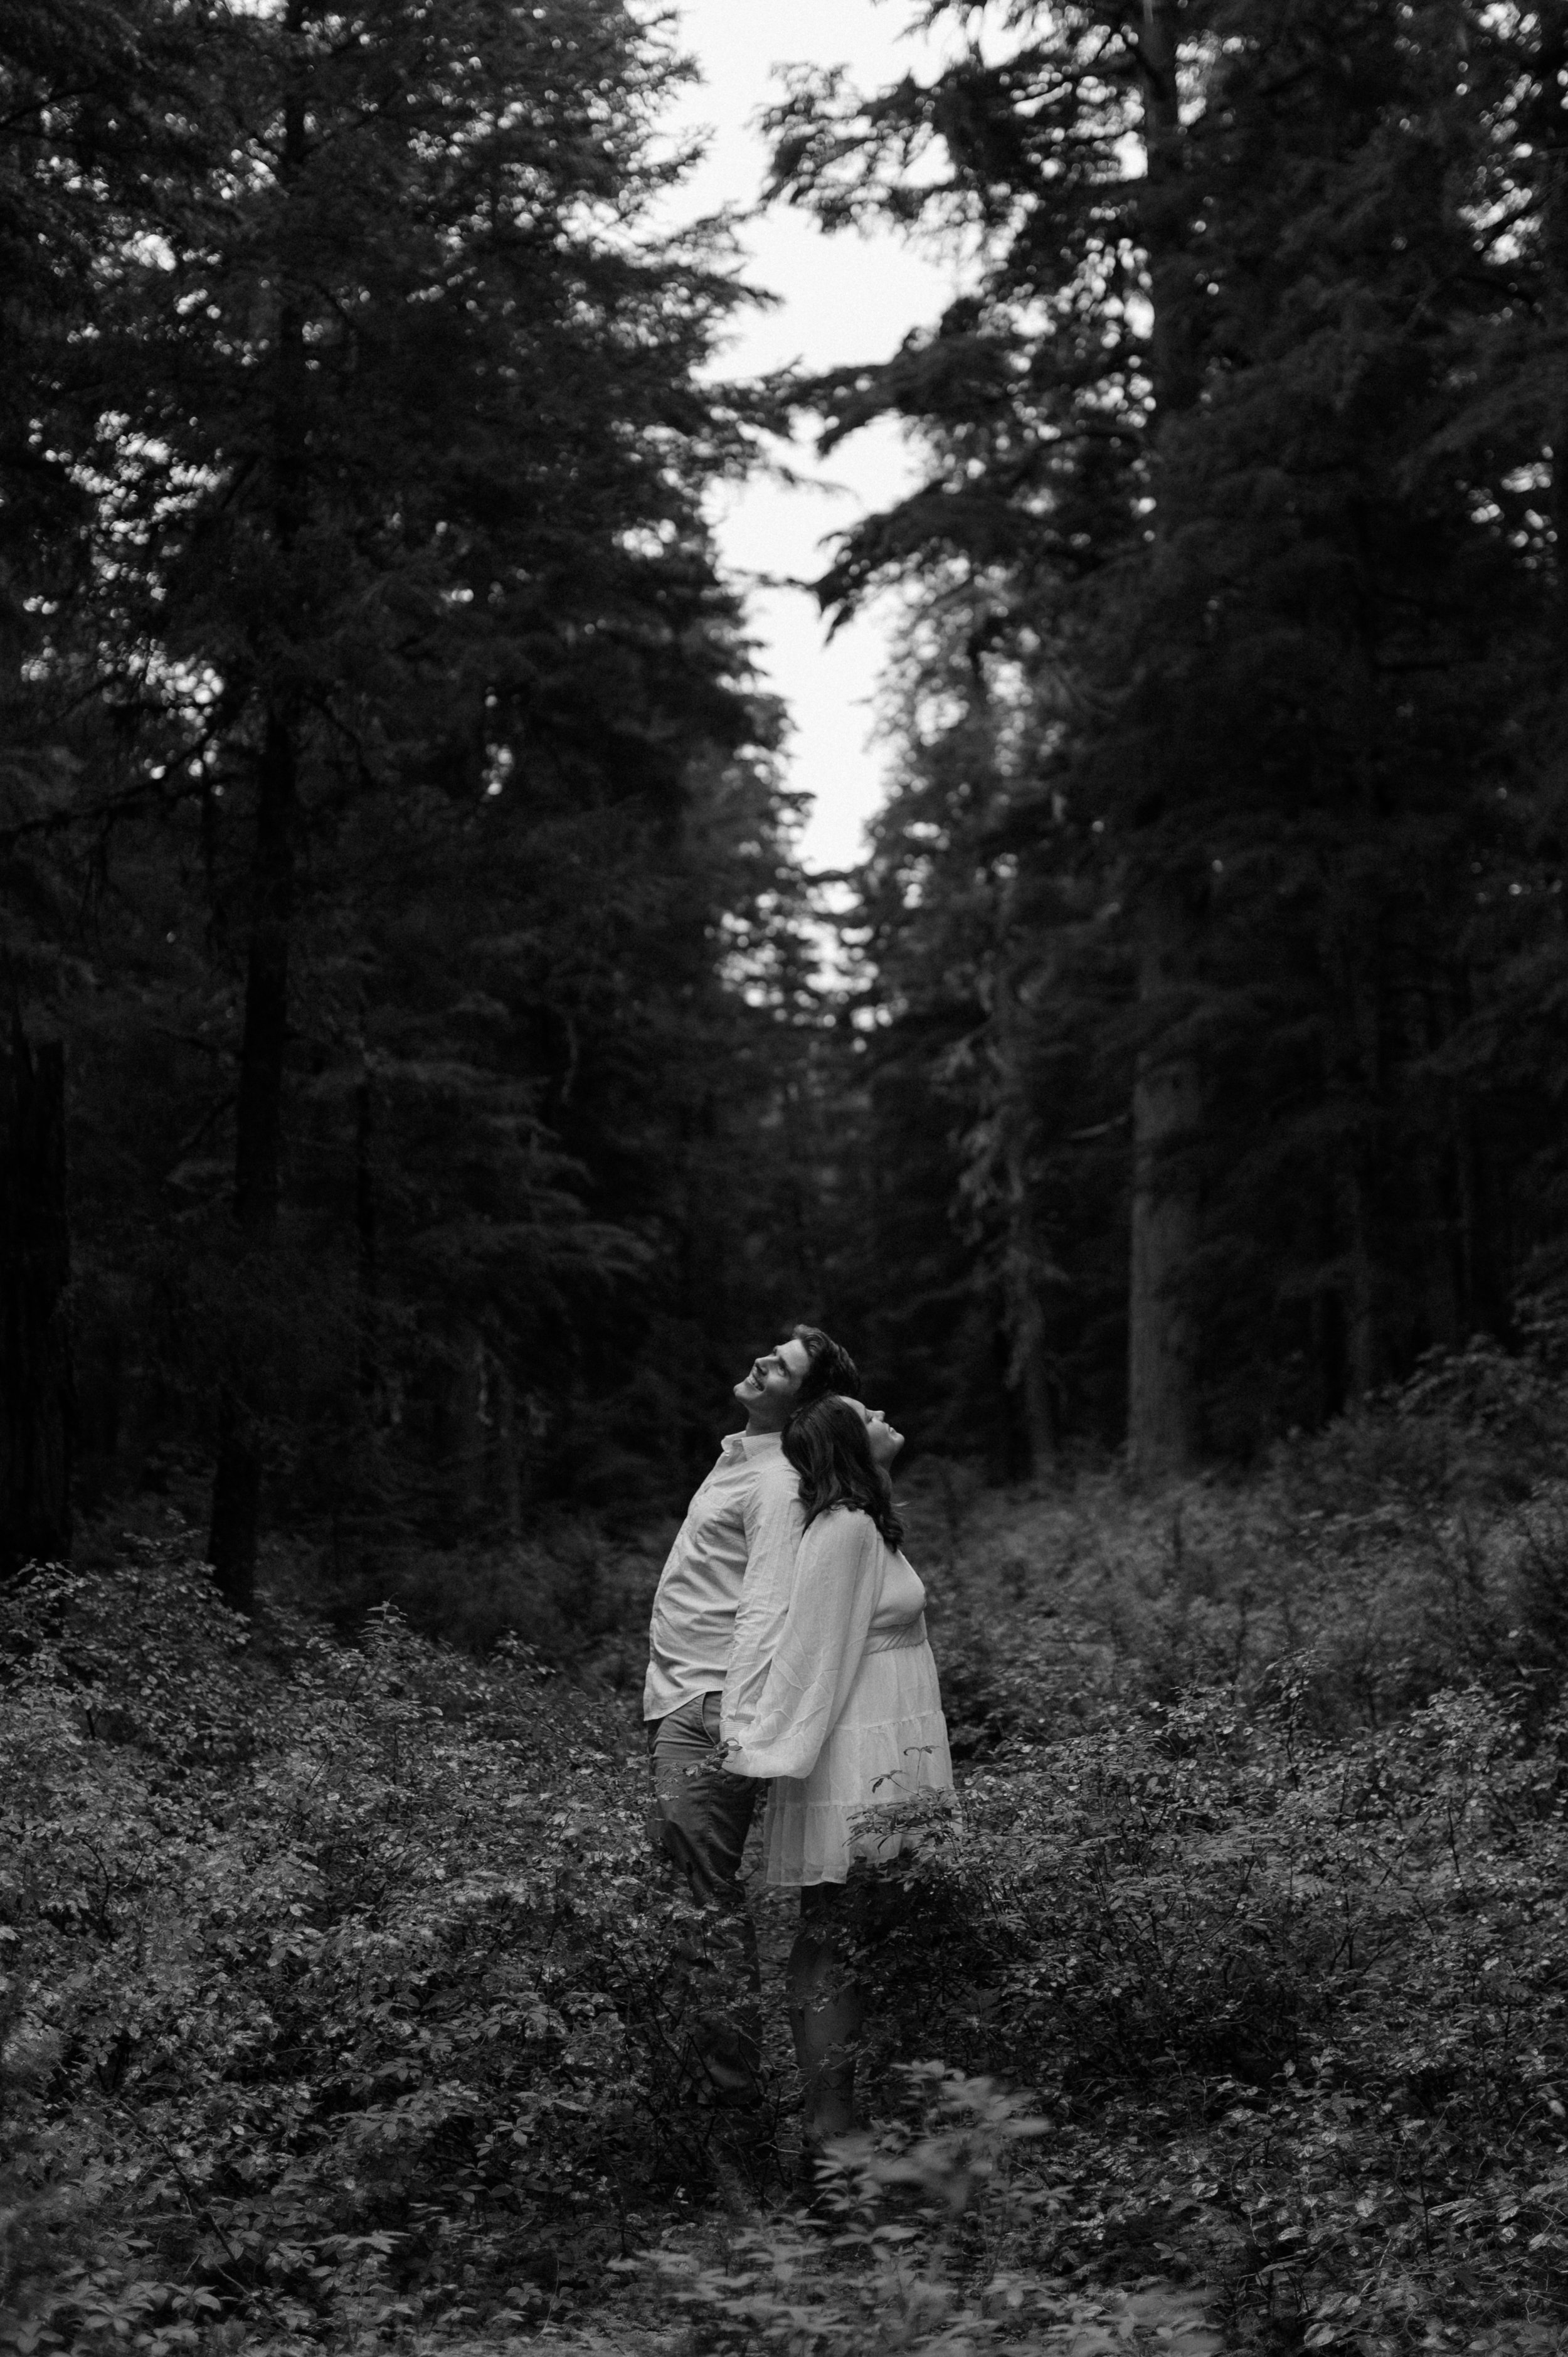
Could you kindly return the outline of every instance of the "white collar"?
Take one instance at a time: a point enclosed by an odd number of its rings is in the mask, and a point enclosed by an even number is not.
[[[721,1445],[721,1454],[730,1458],[741,1454],[750,1457],[781,1448],[781,1433],[750,1434],[743,1431],[725,1436]]]

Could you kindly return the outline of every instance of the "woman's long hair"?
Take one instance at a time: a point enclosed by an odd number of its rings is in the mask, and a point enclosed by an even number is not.
[[[806,1512],[806,1527],[825,1511],[842,1505],[867,1513],[889,1547],[898,1548],[904,1529],[894,1507],[890,1484],[872,1456],[865,1423],[859,1410],[837,1394],[828,1394],[796,1411],[782,1431],[783,1453],[800,1476],[800,1496]]]

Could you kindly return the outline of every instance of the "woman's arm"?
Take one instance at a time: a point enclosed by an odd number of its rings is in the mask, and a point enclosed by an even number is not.
[[[862,1658],[876,1599],[880,1542],[875,1526],[865,1513],[841,1508],[823,1516],[807,1531],[800,1545],[785,1623],[755,1714],[725,1749],[724,1765],[731,1772],[757,1779],[808,1777],[842,1711]]]
[[[797,1471],[780,1454],[760,1461],[742,1508],[747,1557],[721,1704],[721,1731],[725,1740],[740,1738],[755,1716],[784,1626],[804,1523]]]

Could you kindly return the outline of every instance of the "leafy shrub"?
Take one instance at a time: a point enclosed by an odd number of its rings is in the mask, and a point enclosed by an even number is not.
[[[358,1629],[376,1608],[388,1604],[418,1633],[486,1658],[499,1640],[523,1631],[542,1663],[582,1672],[616,1688],[639,1687],[646,1661],[647,1623],[657,1577],[675,1526],[656,1520],[629,1535],[588,1512],[538,1519],[524,1538],[438,1547],[401,1535],[345,1564],[332,1551],[295,1543],[270,1566],[270,1592],[348,1632]],[[117,1544],[101,1560],[115,1561]]]
[[[905,2071],[900,2110],[875,2134],[843,2140],[834,2148],[836,2183],[826,2206],[833,2230],[830,2244],[793,2223],[769,2223],[729,2235],[721,2248],[664,2247],[619,2265],[628,2276],[650,2273],[692,2321],[694,2346],[732,2357],[764,2347],[799,2357],[862,2357],[866,2349],[897,2350],[914,2357],[955,2357],[990,2346],[1046,2357],[1098,2357],[1098,2352],[1177,2349],[1196,2357],[1219,2346],[1196,2299],[1167,2285],[1095,2288],[1042,2271],[1026,2255],[1037,2179],[1018,2165],[1049,2126],[990,2082],[928,2064]]]
[[[394,2322],[529,2305],[583,2234],[618,2247],[628,2210],[652,2187],[703,2175],[704,2126],[681,2100],[680,2036],[664,1985],[682,1907],[656,1878],[645,1844],[640,1770],[619,1719],[549,1676],[515,1641],[485,1667],[418,1640],[388,1614],[352,1649],[274,1613],[252,1631],[222,1610],[203,1568],[148,1543],[113,1572],[40,1572],[0,1600],[0,1872],[8,2306],[31,2319],[16,2345],[185,2345],[220,2311],[284,2341],[338,2329],[350,2308]]]
[[[1567,1344],[1556,1312],[1538,1305],[1530,1314],[1530,1351],[1512,1357],[1487,1340],[1430,1359],[1409,1383],[1357,1417],[1281,1445],[1264,1469],[1243,1481],[1205,1476],[1151,1491],[1130,1487],[1117,1471],[1085,1474],[1062,1488],[967,1492],[936,1468],[918,1469],[908,1496],[908,1550],[932,1587],[932,1630],[959,1752],[983,1759],[1005,1740],[1053,1741],[1096,1724],[1101,1712],[1222,1686],[1247,1710],[1268,1702],[1281,1662],[1310,1663],[1309,1714],[1324,1733],[1385,1724],[1449,1686],[1482,1679],[1501,1693],[1528,1689],[1550,1704],[1568,1670],[1568,1399],[1558,1363]]]
[[[1095,1734],[1002,1758],[967,1785],[968,1845],[955,1866],[934,1867],[910,1915],[874,1960],[881,2066],[911,2046],[1028,2086],[1051,2126],[1050,2157],[1016,2188],[1049,2226],[1025,2238],[1034,2265],[1060,2279],[1181,2266],[1228,2289],[1238,2329],[1305,2330],[1309,2347],[1403,2348],[1437,2319],[1477,2331],[1498,2318],[1568,2319],[1568,1831],[1563,1810],[1568,1721],[1555,1717],[1533,1738],[1487,1693],[1444,1694],[1390,1730],[1333,1744],[1303,1728],[1305,1666],[1271,1710],[1248,1718],[1225,1692],[1104,1718]]]
[[[1360,1423],[1290,1445],[1251,1480],[1136,1492],[1105,1472],[1060,1491],[991,1493],[929,1469],[907,1501],[963,1773],[964,1845],[904,1867],[895,1928],[871,1953],[870,2136],[845,2150],[842,2214],[825,2241],[783,2222],[720,2221],[689,2197],[714,2181],[713,2125],[686,2100],[675,1952],[701,1925],[656,1878],[643,1843],[644,1760],[607,1691],[574,1687],[504,1630],[525,1617],[553,1642],[570,1618],[571,1577],[521,1557],[467,1601],[434,1593],[420,1608],[490,1648],[480,1664],[385,1616],[349,1647],[274,1606],[249,1631],[221,1612],[203,1571],[166,1545],[131,1545],[91,1575],[48,1572],[0,1599],[0,2257],[16,2349],[189,2350],[504,2346],[588,2263],[627,2255],[613,2302],[667,2349],[856,2357],[870,2335],[917,2352],[1205,2346],[1204,2312],[1242,2350],[1546,2352],[1568,2332],[1568,1501],[1554,1362],[1476,1350],[1432,1365]],[[577,1566],[596,1645],[640,1644],[639,1554],[607,1555],[589,1531]]]

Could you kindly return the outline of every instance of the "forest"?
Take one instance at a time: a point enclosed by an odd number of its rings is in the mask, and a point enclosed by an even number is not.
[[[682,211],[680,16],[627,0],[8,0],[0,46],[0,2348],[18,2357],[498,2350],[544,2337],[590,2352],[721,2352],[1556,2350],[1568,2331],[1568,946],[1562,884],[1568,804],[1568,0],[886,0],[945,37],[944,62],[865,90],[818,65],[780,81],[766,198],[843,238],[875,221],[962,259],[962,293],[875,364],[736,382],[725,344],[753,288],[731,223]],[[768,2134],[735,2152],[682,2081],[676,1951],[692,1923],[648,1852],[639,1692],[653,1579],[750,1357],[800,1318],[827,1327],[909,1436],[898,1491],[931,1609],[967,1830],[889,1942],[832,2235],[790,2216],[791,2075],[779,2023]],[[714,498],[804,437],[827,450],[894,419],[916,487],[839,535],[815,588],[825,625],[896,617],[883,718],[894,768],[861,865],[826,878],[802,860],[788,736],[713,538]]]

